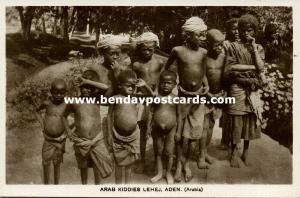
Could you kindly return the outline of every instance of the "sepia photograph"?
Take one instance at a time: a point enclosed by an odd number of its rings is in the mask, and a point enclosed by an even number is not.
[[[128,185],[187,185],[241,184],[293,184],[293,7],[289,6],[68,6],[5,6],[5,57],[6,67],[5,126],[5,185],[99,185],[112,186],[119,184]],[[127,104],[126,98],[132,99]]]

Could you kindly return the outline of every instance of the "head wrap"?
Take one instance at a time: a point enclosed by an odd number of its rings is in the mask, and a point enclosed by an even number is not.
[[[159,47],[159,40],[157,35],[151,32],[146,32],[142,34],[136,39],[136,44],[138,45],[143,43],[154,42],[155,42],[158,47]]]
[[[224,41],[225,39],[225,37],[223,33],[217,29],[211,29],[207,31],[207,37],[206,37],[208,42],[211,43]]]
[[[207,29],[207,27],[202,19],[198,17],[192,17],[187,20],[186,21],[182,27],[182,30],[185,32],[190,32],[199,33],[203,31],[206,31]]]
[[[108,34],[109,35],[105,35],[101,38],[99,40],[97,44],[97,48],[101,48],[104,49],[109,47],[110,46],[121,46],[122,44],[129,43],[129,39],[126,37],[120,35],[116,35]]]

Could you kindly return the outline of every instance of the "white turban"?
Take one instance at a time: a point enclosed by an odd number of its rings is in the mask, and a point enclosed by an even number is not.
[[[192,17],[187,20],[186,21],[182,27],[182,30],[186,32],[192,32],[199,33],[203,31],[206,31],[207,29],[207,27],[202,19],[198,17]]]
[[[108,47],[111,46],[121,46],[121,45],[129,42],[129,39],[123,36],[117,35],[107,34],[109,35],[105,35],[101,38],[99,40],[97,44],[97,48],[103,48],[103,49]]]
[[[151,32],[146,32],[142,34],[136,39],[137,46],[139,44],[150,42],[156,42],[156,44],[159,48],[159,40],[157,35]]]

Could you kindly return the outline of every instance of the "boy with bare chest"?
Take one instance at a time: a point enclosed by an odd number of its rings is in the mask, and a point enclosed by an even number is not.
[[[67,87],[66,83],[61,79],[57,79],[52,83],[50,91],[51,93],[51,97],[49,101],[45,101],[41,106],[37,108],[35,114],[40,123],[43,127],[43,132],[45,140],[43,145],[42,152],[43,169],[44,179],[44,184],[49,184],[50,163],[53,162],[54,168],[54,184],[58,184],[60,176],[60,165],[63,159],[63,154],[65,150],[66,135],[64,126],[62,120],[62,118],[68,106],[64,102],[64,98],[66,93]],[[44,118],[38,113],[43,110],[46,110]]]
[[[123,183],[123,174],[125,171],[125,182],[126,184],[130,182],[131,172],[132,165],[139,159],[140,151],[140,133],[138,125],[138,111],[137,104],[117,103],[119,104],[110,105],[108,115],[108,126],[109,144],[112,145],[112,149],[115,160],[116,167],[115,172],[115,179],[117,184]],[[141,80],[138,82],[136,75],[132,70],[125,70],[120,73],[118,80],[118,93],[120,94],[113,96],[117,98],[122,98],[128,96],[141,96],[136,94],[136,87],[145,86],[149,93],[150,92],[152,96],[151,88],[146,85],[144,81]]]
[[[82,184],[87,184],[88,178],[88,168],[92,166],[94,173],[94,178],[95,184],[99,184],[101,175],[104,178],[109,176],[113,170],[113,163],[111,158],[106,147],[103,135],[101,128],[101,122],[98,104],[93,104],[83,103],[81,104],[71,104],[68,109],[66,116],[70,113],[74,113],[75,127],[76,127],[74,132],[68,127],[66,119],[64,119],[65,125],[71,140],[74,142],[74,146],[75,154],[77,160],[81,175],[81,180]],[[81,97],[95,97],[96,89],[91,85],[84,84],[80,86]],[[97,73],[91,70],[88,70],[83,73],[83,78],[93,81],[98,81]]]
[[[204,61],[209,88],[208,98],[215,97],[225,97],[225,92],[222,85],[222,78],[224,67],[224,63],[225,55],[223,47],[223,43],[226,37],[218,30],[216,29],[212,29],[207,32],[207,42],[208,50],[207,55]],[[199,147],[200,153],[198,163],[198,167],[202,169],[203,168],[209,168],[207,163],[212,164],[214,160],[207,153],[207,147],[208,147],[212,137],[213,129],[215,122],[215,120],[220,118],[222,114],[222,109],[216,105],[210,104],[206,104],[206,110],[204,120],[204,128],[203,137],[200,142],[200,149]]]
[[[206,94],[208,90],[205,67],[204,66],[203,61],[206,54],[206,50],[198,46],[205,39],[207,27],[204,23],[203,20],[197,17],[192,17],[186,21],[182,28],[183,32],[186,37],[186,43],[182,46],[174,47],[166,64],[166,69],[169,69],[170,65],[175,61],[177,61],[179,78],[178,95],[182,97],[193,97]],[[178,129],[176,135],[177,145],[177,168],[175,176],[176,181],[181,181],[182,163],[185,175],[185,182],[192,180],[192,173],[189,166],[190,150],[190,144],[201,139],[203,130],[204,112],[204,104],[185,104],[183,105],[179,105]],[[183,136],[183,140],[181,141],[181,136]]]
[[[155,48],[158,46],[159,41],[157,35],[151,32],[146,32],[138,37],[136,49],[137,56],[137,60],[133,63],[132,68],[136,73],[138,78],[142,79],[150,86],[153,91],[155,90],[158,82],[159,76],[164,65],[163,61],[157,57],[154,53]],[[141,112],[139,112],[140,122],[139,120],[140,134],[141,160],[140,171],[144,171],[145,161],[145,155],[147,135],[146,133],[147,129],[149,116],[150,112],[148,107],[144,106]],[[145,90],[141,90],[139,91],[145,92]]]
[[[153,104],[152,134],[154,146],[156,151],[156,165],[157,173],[151,180],[151,182],[155,183],[163,177],[163,164],[162,157],[164,151],[167,158],[166,178],[168,184],[173,184],[174,182],[173,176],[171,171],[173,163],[175,143],[175,136],[177,124],[177,118],[178,110],[177,105],[173,104],[165,103],[167,104]],[[163,98],[168,96],[172,97],[176,96],[172,92],[172,91],[176,84],[176,80],[177,76],[174,72],[166,70],[161,74],[159,82],[158,92],[158,96]]]

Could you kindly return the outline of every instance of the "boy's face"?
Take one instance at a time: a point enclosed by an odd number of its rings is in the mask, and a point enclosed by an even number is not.
[[[173,76],[167,75],[163,75],[165,76],[162,76],[159,82],[159,90],[160,94],[165,95],[166,95],[170,94],[175,86],[176,82],[175,81],[177,80],[172,77]]]
[[[241,27],[239,33],[240,31],[240,35],[241,39],[245,41],[246,42],[251,42],[255,34],[255,32],[253,28],[252,28],[250,24],[246,24]]]
[[[64,87],[55,87],[50,90],[54,103],[55,102],[62,102],[66,94],[66,88]]]
[[[92,96],[93,90],[87,86],[81,86],[80,88],[81,96],[84,97],[88,97]]]
[[[149,42],[147,43],[143,43],[140,48],[140,51],[142,58],[146,60],[150,60],[151,59],[154,52],[155,46],[155,42]]]
[[[128,78],[125,82],[120,83],[119,86],[120,94],[123,95],[127,96],[128,95],[132,95],[136,90],[136,85],[137,79],[132,78]]]
[[[110,46],[109,48],[105,50],[104,54],[104,58],[107,63],[111,64],[119,60],[120,58],[121,52],[121,48],[118,46]]]
[[[234,39],[236,42],[239,38],[238,25],[238,23],[233,23],[233,25],[232,23],[229,31],[228,34],[230,34],[230,38]]]
[[[223,41],[216,41],[212,43],[210,47],[213,52],[219,55],[220,54],[223,52]]]

